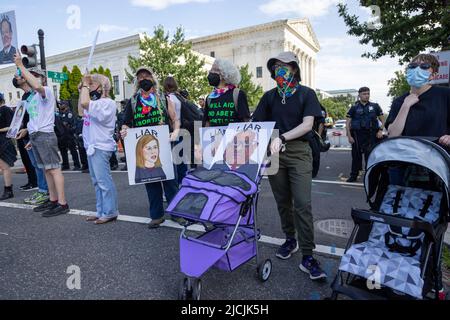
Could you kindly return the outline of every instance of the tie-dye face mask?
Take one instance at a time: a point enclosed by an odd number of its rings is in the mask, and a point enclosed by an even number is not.
[[[284,105],[286,102],[286,98],[289,98],[293,96],[297,90],[299,86],[298,82],[295,78],[293,73],[289,69],[288,67],[284,66],[279,66],[275,71],[275,79],[277,84],[278,92],[283,99],[282,101]]]

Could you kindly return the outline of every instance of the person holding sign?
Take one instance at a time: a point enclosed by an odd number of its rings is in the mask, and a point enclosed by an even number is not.
[[[35,212],[43,212],[42,217],[53,217],[69,213],[70,209],[66,201],[64,189],[64,177],[61,170],[58,150],[57,139],[54,129],[56,100],[52,89],[44,85],[46,73],[38,68],[26,69],[23,64],[21,54],[17,53],[14,58],[16,66],[20,69],[21,76],[28,84],[32,88],[32,93],[25,102],[25,106],[26,110],[29,115],[29,121],[27,126],[30,137],[30,141],[26,147],[28,149],[33,148],[33,153],[36,158],[37,166],[45,171],[45,175],[49,189],[50,197],[49,201],[34,209]]]
[[[250,113],[246,93],[237,88],[241,81],[241,76],[237,67],[227,60],[220,59],[216,59],[208,76],[208,82],[214,89],[212,93],[207,98],[204,111],[203,127],[210,127],[227,126],[231,123],[242,122],[248,122],[250,118]]]
[[[3,172],[4,188],[4,194],[0,197],[0,201],[10,199],[14,197],[13,191],[12,178],[12,172],[11,167],[13,167],[15,162],[17,159],[17,155],[16,150],[11,140],[6,137],[8,131],[14,115],[12,111],[9,107],[5,105],[4,95],[0,92],[0,168]]]
[[[95,188],[96,196],[96,207],[97,211],[95,217],[89,217],[86,221],[91,221],[98,225],[109,223],[117,220],[119,214],[118,209],[118,204],[117,191],[111,175],[109,159],[116,148],[116,143],[113,137],[115,129],[117,107],[115,102],[109,98],[109,93],[111,89],[111,84],[109,80],[106,76],[98,74],[84,76],[79,87],[80,94],[79,109],[79,113],[84,115],[83,137],[89,164],[91,178]]]
[[[315,117],[321,117],[321,110],[319,100],[313,90],[300,84],[301,80],[298,57],[293,52],[284,52],[268,61],[268,67],[273,79],[277,82],[277,87],[266,93],[262,98],[253,116],[254,121],[275,121],[281,136],[273,141],[271,147],[272,157],[279,157],[279,171],[274,175],[268,177],[277,204],[286,241],[279,249],[276,256],[284,260],[288,259],[301,248],[303,257],[300,269],[309,274],[312,280],[322,279],[327,277],[326,273],[322,270],[318,261],[313,258],[314,242],[314,229],[311,202],[312,176],[312,151],[308,142],[303,137],[312,131]]]
[[[180,129],[180,120],[177,116],[174,105],[171,101],[161,94],[157,80],[152,70],[147,67],[141,67],[136,70],[135,77],[136,92],[129,100],[125,109],[124,122],[122,128],[121,135],[124,139],[127,134],[127,130],[131,128],[136,128],[163,125],[169,125],[172,129],[170,140],[173,142],[177,140]],[[150,205],[150,216],[152,220],[149,225],[149,229],[153,229],[158,228],[164,222],[163,189],[167,200],[170,204],[178,191],[178,185],[176,180],[167,180],[169,181],[149,183],[145,184]],[[149,141],[141,150],[137,150],[138,155],[141,151],[149,154],[149,161],[142,160],[149,165],[154,157],[153,150],[156,154],[156,146]],[[146,151],[142,150],[147,147]]]

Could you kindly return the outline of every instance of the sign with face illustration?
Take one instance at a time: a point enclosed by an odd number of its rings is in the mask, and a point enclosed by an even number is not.
[[[9,64],[14,63],[14,55],[16,54],[18,46],[16,20],[14,11],[9,11],[11,12],[0,13],[0,33],[1,37],[0,52],[0,65],[5,64]]]
[[[216,169],[237,171],[245,174],[251,179],[256,180],[260,173],[261,166],[266,158],[268,146],[275,126],[275,122],[264,122],[262,123],[234,123],[229,125],[222,140],[216,152],[211,169]]]
[[[22,101],[17,105],[13,119],[11,123],[9,131],[7,133],[7,138],[15,139],[17,136],[20,130],[23,120],[25,112],[24,113],[25,109]]]
[[[169,135],[169,126],[157,126],[155,127],[146,127],[134,129],[129,129],[125,141],[125,146],[128,168],[129,184],[134,185],[152,183],[175,179],[171,145]]]
[[[210,127],[200,128],[201,145],[203,156],[203,166],[208,169],[212,166],[215,155],[218,148],[223,138],[228,127],[224,126],[225,127]]]

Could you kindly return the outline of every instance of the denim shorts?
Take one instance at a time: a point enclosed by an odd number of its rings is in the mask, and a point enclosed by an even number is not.
[[[55,133],[36,132],[30,135],[30,140],[35,157],[38,168],[46,170],[56,169],[60,169],[60,161],[57,138]]]

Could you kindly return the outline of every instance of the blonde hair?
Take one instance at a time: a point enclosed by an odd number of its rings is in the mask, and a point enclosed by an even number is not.
[[[143,150],[147,144],[151,142],[156,141],[159,150],[160,147],[159,140],[155,137],[152,135],[146,135],[139,139],[139,140],[136,147],[136,166],[143,169],[146,168],[145,165],[146,160],[143,154]],[[157,168],[161,168],[162,164],[158,153],[158,158],[155,164],[156,169]]]
[[[91,76],[92,82],[95,82],[101,85],[103,92],[103,93],[107,98],[109,95],[109,93],[111,89],[111,83],[109,79],[109,78],[104,75],[98,74],[92,74]]]

